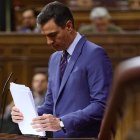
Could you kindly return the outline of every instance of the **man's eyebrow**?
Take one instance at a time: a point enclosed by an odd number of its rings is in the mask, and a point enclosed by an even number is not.
[[[48,33],[43,33],[44,35],[49,36],[59,33],[56,31]]]

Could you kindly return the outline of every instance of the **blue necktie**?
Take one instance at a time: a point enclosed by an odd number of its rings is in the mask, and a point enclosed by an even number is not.
[[[64,74],[68,61],[67,62],[68,52],[67,51],[63,51],[63,54],[61,58],[60,65],[60,82],[62,79]]]

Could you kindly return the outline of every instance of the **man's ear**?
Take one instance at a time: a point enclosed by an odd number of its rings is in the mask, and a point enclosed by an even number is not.
[[[73,27],[72,21],[70,20],[68,20],[65,27],[66,27],[66,28],[70,33],[72,31]]]

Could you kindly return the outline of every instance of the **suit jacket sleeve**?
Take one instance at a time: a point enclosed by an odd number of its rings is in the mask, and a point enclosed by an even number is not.
[[[90,94],[91,100],[90,98],[90,103],[88,106],[81,110],[78,110],[75,112],[70,113],[61,117],[66,129],[66,131],[70,132],[75,130],[79,130],[83,129],[88,128],[91,126],[93,127],[95,123],[101,123],[106,104],[106,102],[108,95],[112,78],[112,69],[111,64],[103,48],[96,48],[92,54],[93,55],[88,56],[89,58],[88,57],[90,63],[88,64],[87,65],[87,76],[89,87]]]
[[[43,105],[39,106],[37,110],[38,111],[38,115],[43,115],[44,113],[47,114],[53,114],[53,101],[51,87],[51,82],[49,77],[50,73],[50,64],[51,58],[50,56],[48,71],[48,87],[47,92],[45,97],[45,101]]]

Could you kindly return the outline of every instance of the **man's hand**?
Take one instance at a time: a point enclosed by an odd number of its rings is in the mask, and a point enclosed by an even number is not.
[[[34,119],[33,120],[32,124],[31,124],[34,129],[37,129],[35,130],[39,132],[42,131],[53,131],[53,132],[61,130],[60,123],[60,122],[59,118],[57,118],[50,114],[43,114],[43,115],[38,117]]]
[[[23,115],[20,111],[19,109],[14,106],[12,109],[11,114],[12,120],[14,123],[18,123],[22,121],[23,121]]]

